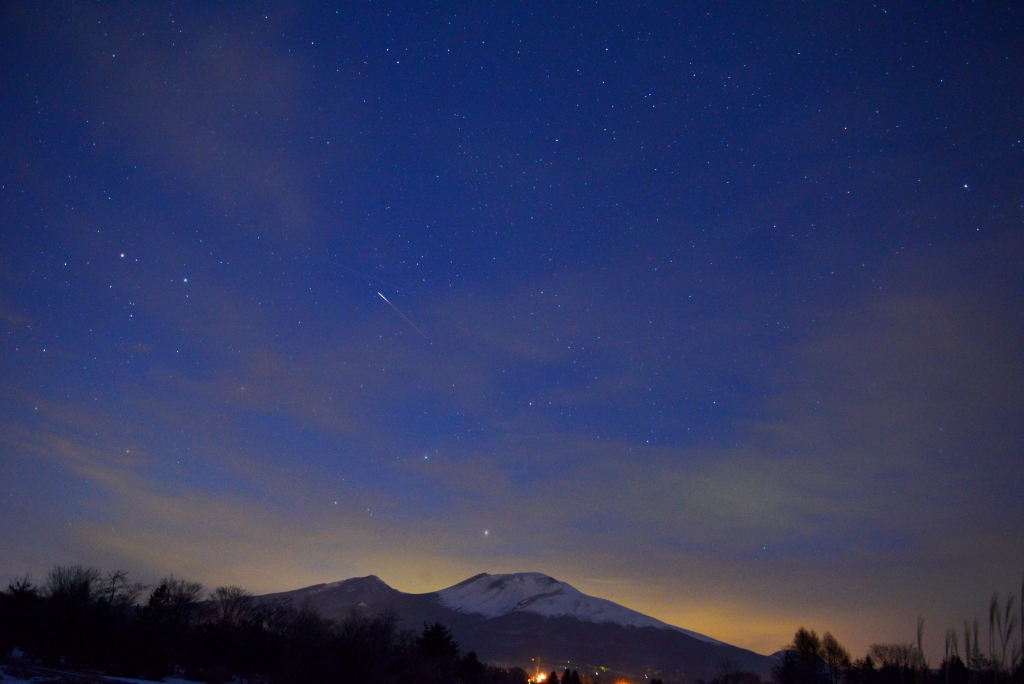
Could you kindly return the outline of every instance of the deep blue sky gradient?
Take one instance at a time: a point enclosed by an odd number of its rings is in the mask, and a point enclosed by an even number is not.
[[[1024,217],[1024,11],[1013,5],[927,4],[403,3],[369,2],[281,7],[200,3],[5,5],[0,26],[0,453],[6,475],[0,484],[0,574],[42,573],[56,561],[126,567],[146,579],[170,572],[267,591],[373,572],[402,590],[430,591],[480,571],[540,570],[674,623],[766,652],[781,646],[799,623],[831,630],[858,650],[871,641],[909,638],[917,613],[926,614],[937,635],[1019,580],[1024,512],[1022,221]]]

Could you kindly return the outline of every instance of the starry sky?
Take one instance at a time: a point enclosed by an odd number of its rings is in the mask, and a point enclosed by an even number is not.
[[[125,570],[148,582],[166,573],[269,592],[374,573],[401,591],[433,591],[480,572],[541,571],[660,619],[769,654],[802,625],[833,632],[859,656],[872,641],[912,640],[917,616],[925,616],[928,648],[938,654],[944,630],[985,611],[991,591],[1018,591],[1024,561],[1024,9],[1019,4],[395,2],[336,3],[3,3],[0,27],[0,580],[72,561]]]

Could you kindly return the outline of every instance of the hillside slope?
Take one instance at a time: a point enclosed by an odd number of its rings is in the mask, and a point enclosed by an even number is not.
[[[291,601],[295,606],[307,603],[326,617],[342,619],[352,611],[365,615],[394,612],[403,628],[418,630],[426,623],[438,621],[448,626],[465,653],[473,649],[486,662],[535,670],[539,658],[541,670],[575,668],[592,674],[605,671],[641,680],[646,675],[670,681],[711,680],[727,666],[733,670],[749,670],[767,677],[776,660],[660,621],[604,599],[588,596],[567,584],[536,572],[501,575],[478,575],[441,591],[422,594],[409,594],[395,590],[375,576],[356,578],[263,597]]]

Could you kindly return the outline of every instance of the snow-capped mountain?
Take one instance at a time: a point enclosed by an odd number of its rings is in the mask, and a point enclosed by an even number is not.
[[[685,630],[600,598],[585,595],[572,586],[540,573],[478,575],[439,592],[412,594],[393,589],[376,576],[354,578],[263,597],[273,601],[282,600],[316,609],[326,618],[343,619],[352,613],[368,616],[383,614],[395,615],[400,628],[416,632],[432,622],[441,622],[449,628],[464,652],[475,651],[483,661],[508,666],[559,668],[570,667],[612,678],[622,677],[639,681],[653,675],[667,682],[692,682],[698,679],[710,680],[719,674],[724,662],[737,671],[753,671],[767,678],[777,660]]]
[[[661,629],[672,629],[709,643],[722,643],[709,637],[665,623],[607,600],[586,595],[570,585],[543,574],[534,572],[491,575],[482,573],[437,593],[444,607],[461,612],[480,614],[491,619],[517,611],[533,613],[547,617],[571,616],[583,621],[601,623],[607,622],[632,627],[653,627]]]

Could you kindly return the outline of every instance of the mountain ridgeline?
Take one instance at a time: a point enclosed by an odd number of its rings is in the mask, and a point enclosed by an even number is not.
[[[368,616],[393,613],[403,628],[419,629],[436,621],[447,626],[464,651],[475,651],[484,662],[545,672],[570,668],[587,674],[616,673],[641,682],[645,676],[671,681],[710,681],[725,670],[755,672],[767,679],[778,660],[670,625],[607,600],[588,596],[567,584],[538,572],[494,575],[480,574],[439,592],[411,594],[395,590],[375,576],[357,578],[261,597],[267,601],[282,600],[314,609],[326,618],[341,618],[353,612]]]

